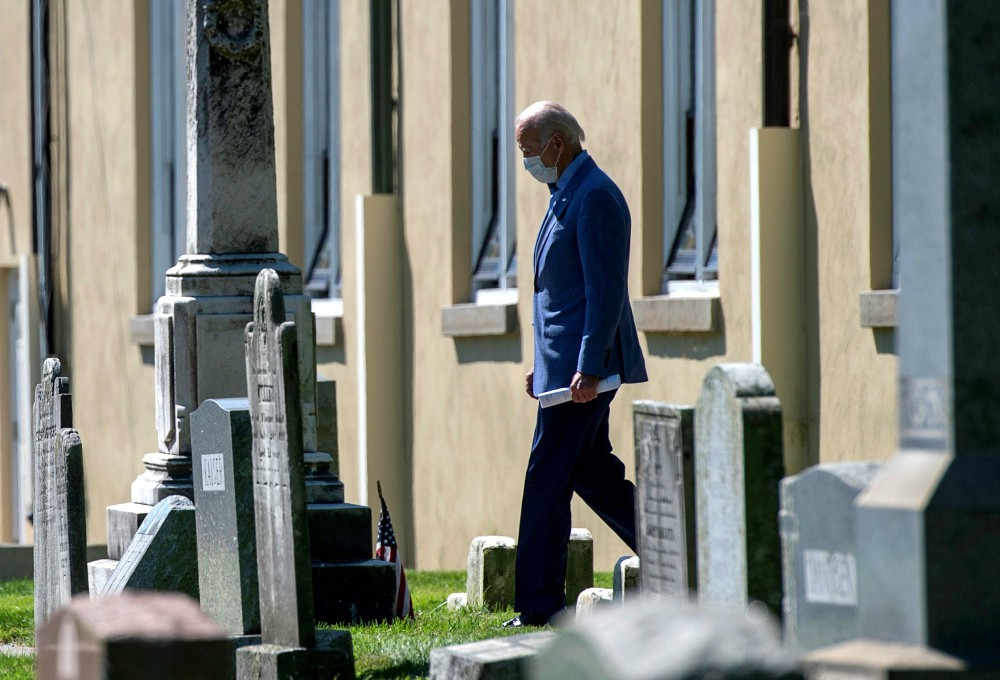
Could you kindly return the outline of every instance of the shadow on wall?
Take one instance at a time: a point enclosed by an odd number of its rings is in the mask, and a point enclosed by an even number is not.
[[[481,337],[462,337],[454,338],[456,356],[460,364],[466,364],[480,362],[496,362],[519,363],[523,360],[522,356],[521,339],[518,333],[503,336]]]
[[[681,334],[647,333],[646,336],[649,355],[664,358],[704,359],[724,356],[727,350],[724,306],[719,304],[717,326],[718,330],[706,333],[685,333]]]

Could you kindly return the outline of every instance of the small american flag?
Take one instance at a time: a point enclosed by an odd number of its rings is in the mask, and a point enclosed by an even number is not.
[[[411,595],[409,591],[403,566],[399,556],[398,549],[389,513],[382,492],[380,481],[377,481],[377,488],[381,507],[378,528],[375,558],[394,565],[396,574],[396,586],[395,613],[398,618],[414,618]]]

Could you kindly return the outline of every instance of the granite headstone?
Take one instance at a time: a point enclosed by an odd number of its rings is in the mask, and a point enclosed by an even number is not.
[[[169,496],[157,504],[147,516],[123,556],[114,569],[101,592],[101,596],[117,595],[126,590],[163,590],[183,593],[197,599],[199,594],[198,583],[198,559],[195,534],[195,508],[190,500],[182,496]]]
[[[203,610],[217,621],[231,636],[260,632],[260,622],[252,460],[252,433],[247,399],[205,400],[191,416],[194,490],[195,495],[200,599]]]
[[[779,484],[784,474],[781,407],[770,378],[761,365],[747,364],[720,364],[709,370],[704,380],[695,415],[695,443],[697,554],[699,598],[707,602],[744,606],[753,601],[761,601],[777,616],[781,611],[781,552],[778,526]]]
[[[815,466],[782,481],[780,489],[781,504],[780,519],[784,578],[783,621],[786,641],[801,652],[854,638],[859,636],[857,550],[854,501],[882,467],[877,463],[830,463]]]
[[[649,401],[636,401],[633,405],[637,489],[636,508],[638,555],[641,561],[640,580],[642,592],[685,597],[696,588],[696,565],[694,492],[694,408]]]
[[[85,507],[82,447],[78,433],[72,429],[72,405],[68,378],[61,376],[61,364],[58,359],[50,358],[44,361],[41,382],[36,387],[33,408],[34,476],[34,602],[36,628],[68,602],[74,594],[88,591],[86,541],[86,511]]]

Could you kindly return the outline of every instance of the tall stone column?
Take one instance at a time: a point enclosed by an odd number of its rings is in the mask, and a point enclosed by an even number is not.
[[[995,576],[1000,557],[1000,297],[1000,96],[1000,17],[989,0],[898,0],[893,3],[893,211],[902,237],[898,327],[900,423],[899,453],[857,500],[859,599],[862,640],[814,653],[811,660],[842,667],[892,669],[950,670],[1000,668],[996,622],[1000,616],[1000,580]]]
[[[267,1],[263,0],[187,0],[187,251],[166,274],[166,293],[156,304],[155,326],[156,420],[159,450],[143,457],[145,471],[132,483],[132,502],[150,506],[174,493],[192,497],[190,415],[205,399],[247,396],[242,332],[252,318],[254,285],[257,274],[266,267],[279,274],[289,317],[297,326],[302,408],[302,425],[310,501],[342,502],[344,488],[331,470],[332,456],[316,451],[316,391],[314,325],[309,299],[303,294],[301,274],[278,249],[273,113]]]

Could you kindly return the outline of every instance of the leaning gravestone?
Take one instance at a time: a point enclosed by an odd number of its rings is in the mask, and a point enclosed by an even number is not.
[[[193,680],[217,680],[231,677],[233,673],[231,643],[219,626],[201,612],[196,601],[177,593],[125,593],[112,597],[92,600],[85,596],[77,597],[40,628],[37,638],[37,667],[39,680],[134,680],[151,677]]]
[[[262,644],[241,648],[237,653],[237,677],[242,679],[354,677],[353,648],[349,631],[315,631],[309,551],[309,536],[298,394],[297,347],[295,324],[287,321],[277,272],[266,269],[258,275],[255,293],[254,320],[246,329],[246,370],[252,432],[252,460]]]
[[[183,593],[198,598],[198,570],[195,534],[195,508],[189,499],[181,496],[170,496],[157,504],[143,522],[122,558],[117,564],[100,594],[106,596],[119,594],[126,590],[165,590]]]
[[[696,588],[694,488],[694,409],[689,406],[679,406],[649,401],[633,402],[637,486],[636,507],[638,554],[641,562],[640,579],[642,592],[685,597]]]
[[[745,363],[717,365],[707,373],[696,409],[695,428],[698,596],[706,602],[742,605],[755,601],[763,602],[776,615],[781,613],[781,553],[777,523],[779,484],[784,474],[781,409],[770,377],[761,365]]]
[[[529,678],[537,680],[690,680],[698,678],[717,680],[801,680],[802,676],[794,655],[781,645],[777,626],[763,611],[750,615],[721,608],[705,608],[652,596],[624,606],[602,609],[561,633],[528,661]]]
[[[206,400],[191,416],[194,490],[195,494],[200,601],[203,611],[213,617],[230,635],[243,635],[260,632],[260,624],[252,461],[251,457],[252,433],[247,399]]]
[[[34,589],[35,625],[39,627],[59,609],[67,604],[74,594],[87,591],[86,520],[82,452],[82,447],[78,433],[72,429],[72,406],[68,378],[61,376],[61,365],[59,359],[49,358],[43,364],[41,383],[36,386],[33,409],[34,471]]]
[[[780,522],[784,572],[783,618],[786,642],[801,652],[859,637],[857,550],[854,500],[882,468],[879,463],[833,463],[814,466],[782,481]]]

